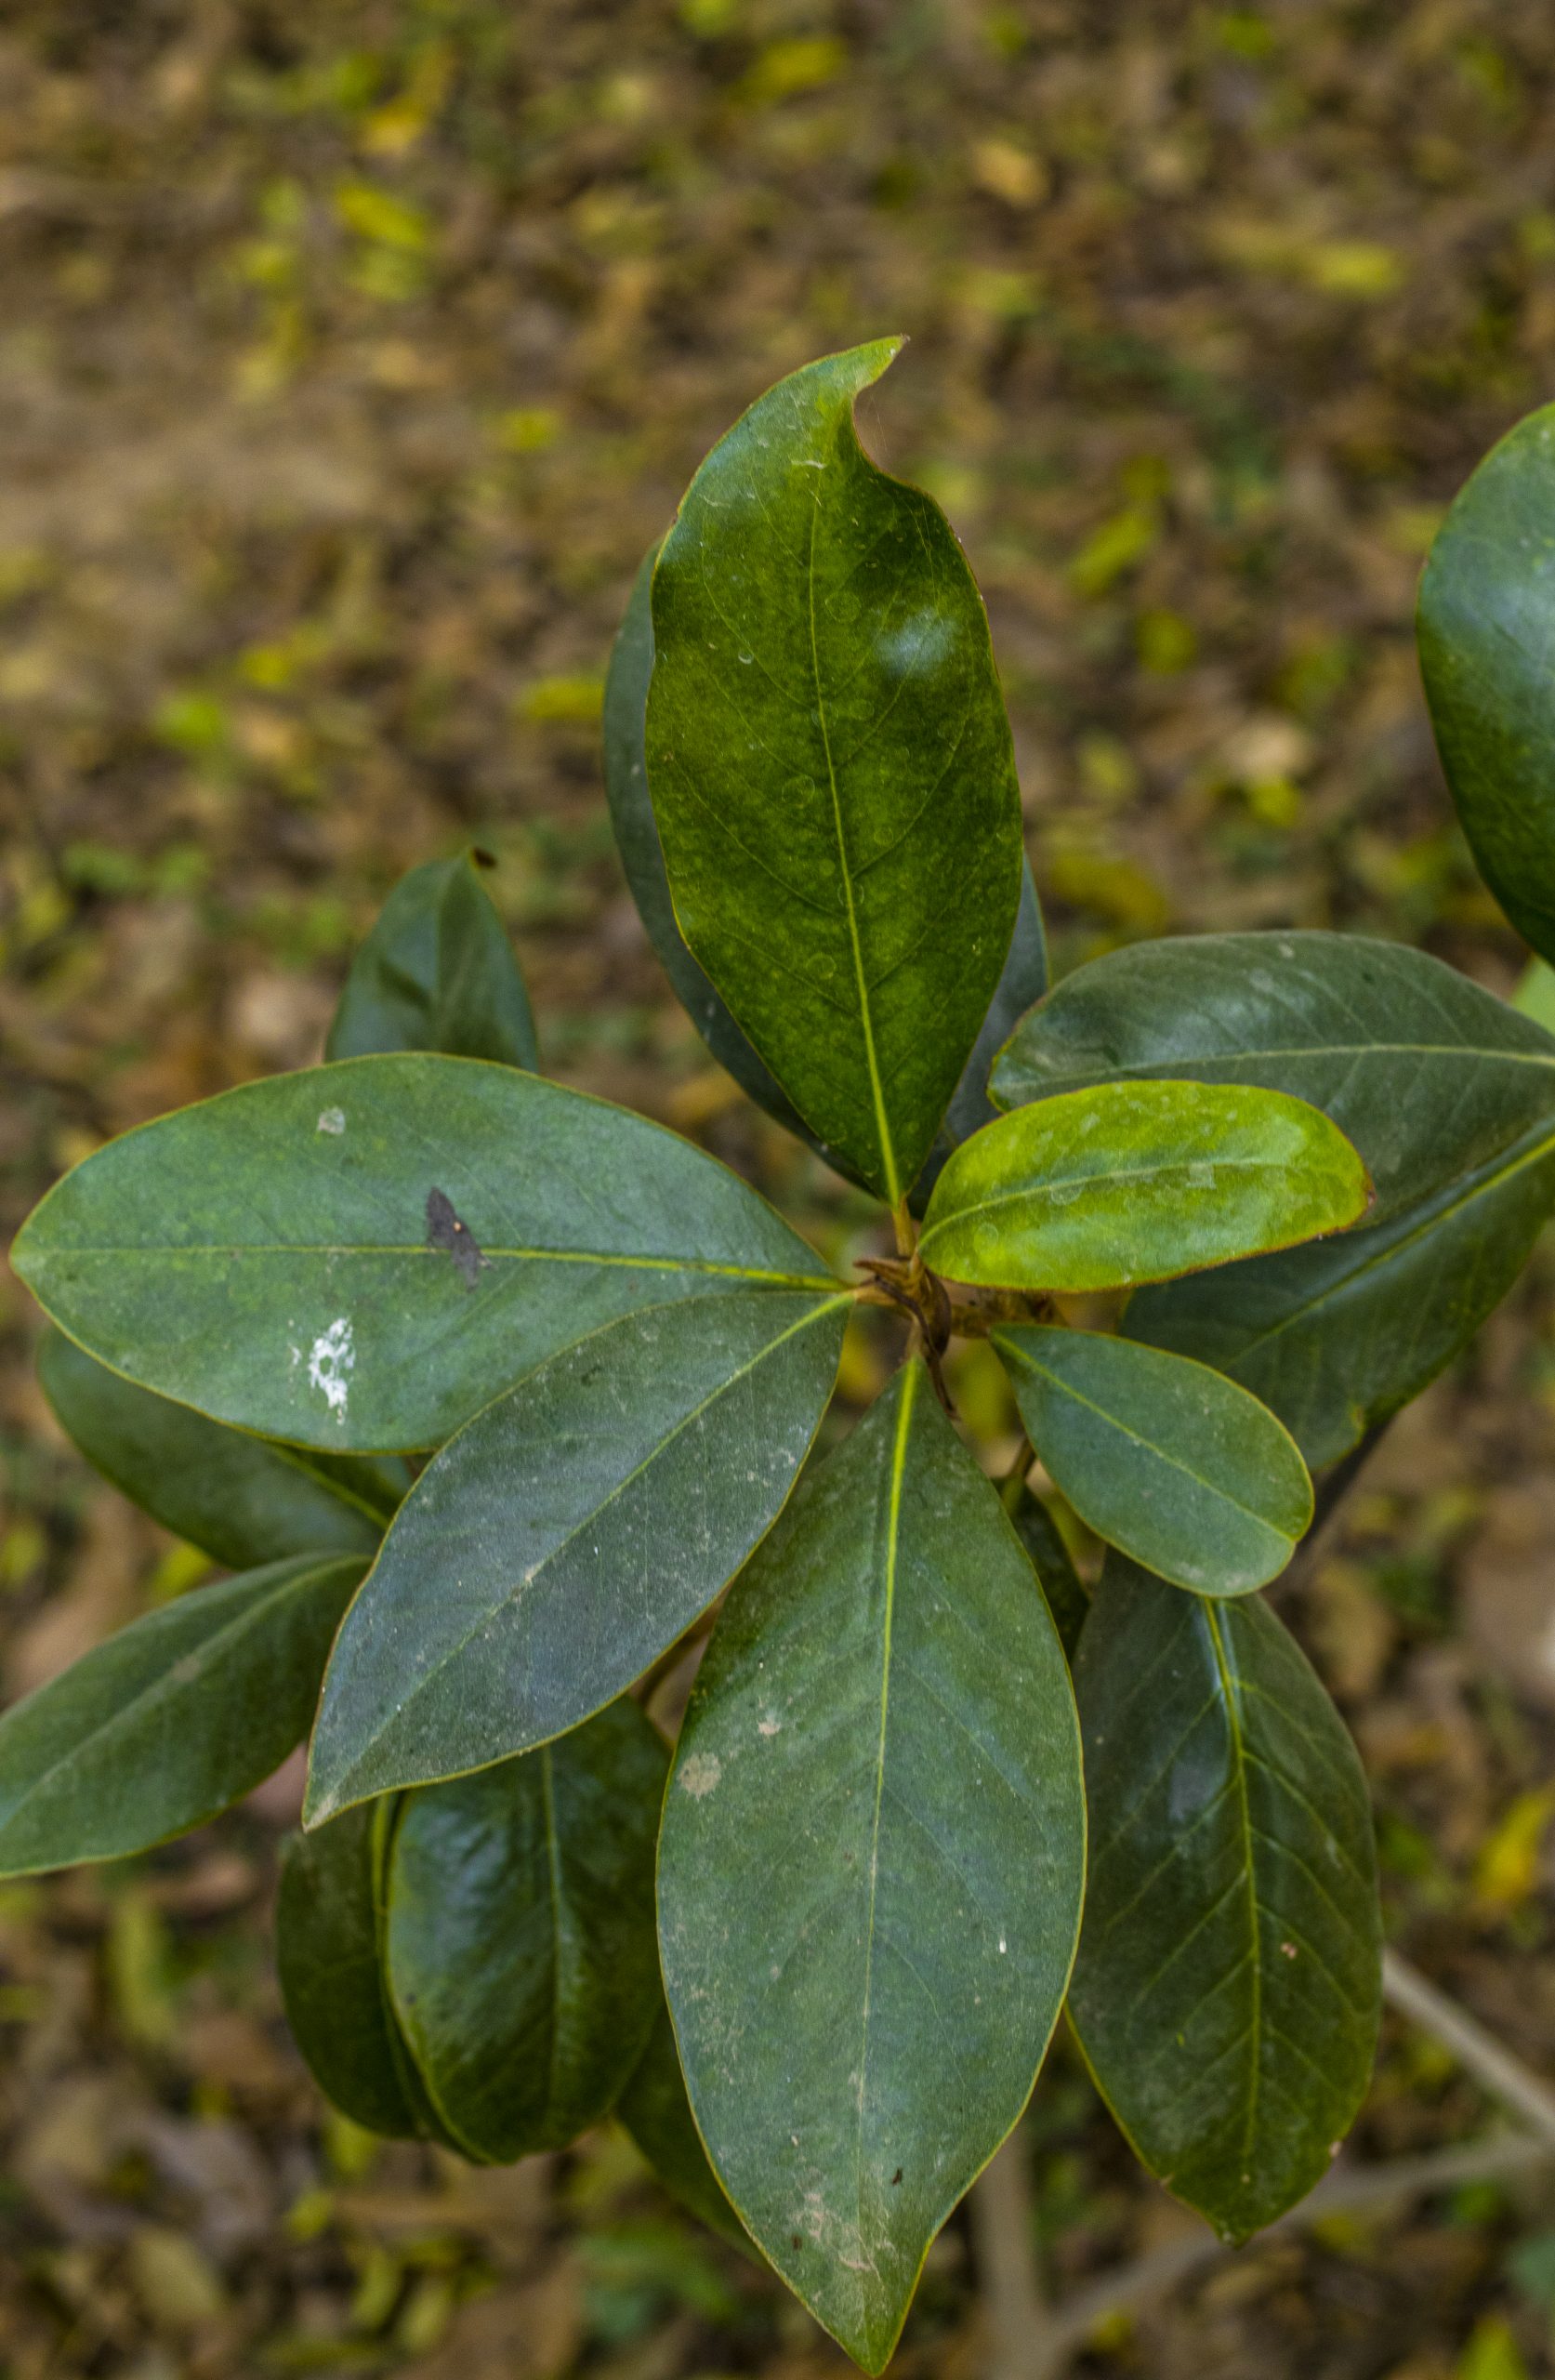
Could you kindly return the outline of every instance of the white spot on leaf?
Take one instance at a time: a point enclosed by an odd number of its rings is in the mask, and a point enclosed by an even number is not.
[[[348,1401],[349,1384],[347,1376],[354,1369],[355,1357],[350,1319],[339,1316],[313,1343],[309,1359],[309,1384],[323,1393],[331,1412],[343,1421]]]
[[[346,1118],[344,1111],[337,1106],[330,1106],[321,1112],[318,1118],[317,1131],[333,1136],[342,1135],[346,1130]]]
[[[721,1776],[721,1762],[715,1753],[692,1753],[680,1765],[679,1781],[682,1789],[695,1798],[700,1799],[710,1793],[717,1787]]]

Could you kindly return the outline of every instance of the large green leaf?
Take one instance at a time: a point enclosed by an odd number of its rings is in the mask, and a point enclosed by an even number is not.
[[[0,1717],[0,1875],[22,1874],[140,1851],[201,1824],[236,1802],[272,1772],[309,1729],[332,1636],[362,1569],[362,1559],[290,1558],[193,1593],[131,1623]]]
[[[654,1846],[668,1753],[663,1739],[635,1704],[625,1700],[525,1757],[407,1795],[393,1841],[386,1946],[393,2008],[441,2122],[468,2156],[494,2163],[563,2146],[608,2112],[639,2060],[662,2004],[654,1923]]]
[[[920,1247],[928,1266],[960,1282],[1070,1292],[1099,1290],[1166,1277],[1346,1227],[1364,1212],[1370,1193],[1364,1167],[1353,1147],[1318,1110],[1283,1093],[1192,1081],[1105,1083],[1021,1107],[985,1127],[950,1156],[929,1204]]]
[[[665,1977],[697,2124],[730,2198],[758,2246],[819,2319],[868,2371],[879,2372],[892,2350],[932,2237],[1025,2106],[1067,1983],[1082,1898],[1086,1822],[1069,1675],[1051,1619],[997,1498],[936,1404],[923,1366],[915,1360],[803,1488],[731,1591],[692,1695],[666,1801],[660,1852],[660,1929]]]
[[[603,741],[606,787],[625,873],[651,942],[676,991],[715,1057],[754,1100],[845,1174],[851,1170],[837,1150],[816,1139],[753,1047],[683,939],[676,918],[648,786],[646,749],[647,699],[654,659],[650,588],[658,545],[643,558],[613,653],[604,695]],[[1042,917],[1029,864],[1023,862],[1021,899],[1007,962],[926,1168],[914,1191],[916,1208],[950,1147],[980,1127],[993,1112],[985,1090],[989,1066],[1016,1020],[1048,987],[1047,950]]]
[[[1546,406],[1526,417],[1493,448],[1457,496],[1433,545],[1420,588],[1417,628],[1422,671],[1437,742],[1460,820],[1484,879],[1513,922],[1543,958],[1555,959],[1555,688],[1549,662],[1555,641],[1555,406]]]
[[[1031,1439],[1057,1487],[1095,1533],[1177,1584],[1211,1595],[1240,1594],[1267,1582],[1285,1567],[1312,1518],[1312,1488],[1303,1461],[1286,1430],[1264,1406],[1217,1371],[1162,1351],[1099,1333],[1048,1327],[1021,1327],[995,1332],[994,1342],[1010,1371],[1019,1408]]]
[[[929,1151],[1005,967],[1021,892],[1021,815],[1012,749],[981,601],[953,531],[929,496],[880,472],[864,456],[853,430],[852,400],[886,369],[901,343],[888,338],[811,364],[778,384],[718,443],[696,475],[660,551],[651,588],[655,656],[648,705],[647,771],[679,930],[735,1019],[813,1132],[893,1205],[911,1188]]]
[[[1340,1458],[1370,1430],[1405,1404],[1452,1360],[1511,1286],[1555,1205],[1555,1136],[1541,1123],[1512,1147],[1376,1228],[1143,1291],[1132,1298],[1123,1326],[1128,1336],[1207,1362],[1241,1383],[1281,1417],[1314,1471]]]
[[[420,1475],[346,1620],[331,1662],[312,1749],[308,1822],[379,1791],[473,1771],[572,1727],[621,1692],[708,1606],[768,1527],[789,1493],[833,1389],[849,1301],[765,1290],[682,1302],[618,1319],[538,1368],[457,1434]]]
[[[1068,2007],[1098,2083],[1140,2157],[1170,2188],[1236,2241],[1274,2219],[1320,2179],[1358,2109],[1370,2074],[1380,2008],[1380,1936],[1370,1815],[1362,1767],[1338,1715],[1294,1640],[1259,1599],[1216,1604],[1167,1585],[1111,1554],[1081,1641],[1074,1679],[1083,1726],[1092,1844],[1083,1937]]]
[[[328,1827],[290,1840],[283,1858],[275,1925],[277,1967],[287,2020],[306,2063],[327,2097],[353,2121],[384,2136],[446,2138],[438,2125],[389,2004],[383,1958],[388,1858],[399,1805],[392,1797],[354,1809]]]
[[[670,2194],[710,2228],[748,2253],[757,2253],[713,2171],[692,2112],[668,2007],[662,1998],[647,2045],[616,2105],[614,2114]]]
[[[683,1296],[826,1283],[817,1258],[755,1193],[709,1156],[629,1112],[508,1067],[425,1053],[367,1057],[244,1086],[128,1132],[83,1162],[49,1193],[17,1237],[13,1263],[70,1336],[129,1378],[224,1420],[287,1440],[336,1449],[407,1449],[437,1443],[535,1363],[621,1313]]]
[[[410,1483],[409,1468],[399,1459],[334,1456],[253,1437],[138,1386],[89,1356],[60,1332],[50,1329],[39,1346],[39,1379],[58,1419],[82,1452],[115,1486],[177,1535],[233,1569],[305,1553],[372,1553]]]
[[[475,855],[469,853],[415,867],[398,882],[354,958],[328,1036],[325,1054],[331,1061],[395,1050],[434,1051],[536,1069],[538,1055],[530,1001],[504,927],[479,879]]]
[[[1321,1108],[1358,1148],[1376,1187],[1367,1230],[1514,1148],[1540,1125],[1555,1135],[1555,1041],[1535,1022],[1435,959],[1403,945],[1326,932],[1295,932],[1189,937],[1141,944],[1111,953],[1071,974],[1023,1020],[997,1058],[990,1087],[1006,1108],[1117,1079],[1156,1077],[1257,1086],[1287,1093]]]

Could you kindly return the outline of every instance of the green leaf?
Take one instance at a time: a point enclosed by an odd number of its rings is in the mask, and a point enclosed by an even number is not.
[[[307,1822],[378,1792],[471,1771],[560,1734],[617,1696],[705,1609],[771,1524],[791,1489],[834,1384],[849,1301],[765,1290],[687,1301],[620,1318],[537,1368],[454,1437],[419,1477],[340,1632],[313,1740]]]
[[[1212,1364],[1255,1395],[1285,1421],[1313,1471],[1342,1458],[1374,1427],[1417,1395],[1462,1349],[1515,1280],[1555,1204],[1555,1140],[1542,1125],[1526,1133],[1522,1144],[1377,1227],[1135,1295],[1123,1323],[1127,1336]]]
[[[470,852],[414,868],[395,886],[352,962],[328,1036],[325,1053],[330,1061],[396,1051],[436,1051],[534,1070],[539,1063],[531,1005],[506,932],[479,878],[475,853]]]
[[[283,1852],[276,1914],[276,1961],[286,2018],[302,2056],[325,2096],[353,2121],[382,2136],[445,2138],[436,2122],[389,2005],[383,1958],[388,1857],[399,1804],[391,1797],[350,1811],[327,1828],[291,1839]]]
[[[413,1052],[363,1058],[243,1086],[126,1133],[74,1168],[33,1213],[12,1250],[15,1268],[68,1334],[128,1378],[228,1421],[294,1442],[342,1450],[411,1449],[437,1443],[536,1363],[619,1314],[679,1297],[770,1286],[830,1288],[813,1253],[747,1185],[712,1158],[630,1112],[507,1067]]]
[[[1555,1043],[1539,1025],[1442,962],[1409,947],[1331,932],[1292,932],[1188,937],[1131,945],[1075,971],[1021,1023],[995,1064],[992,1091],[1008,1108],[1122,1078],[1167,1078],[1255,1086],[1289,1094],[1323,1110],[1357,1147],[1376,1187],[1367,1231],[1517,1146],[1530,1130],[1555,1131]]]
[[[1517,1275],[1555,1197],[1555,1045],[1538,1025],[1425,954],[1357,937],[1294,932],[1189,938],[1115,952],[1070,976],[1014,1034],[994,1072],[995,1096],[1006,1101],[1042,1099],[1106,1078],[1163,1074],[1218,1082],[1249,1082],[1311,1100],[1353,1140],[1373,1176],[1377,1200],[1364,1226],[1339,1238],[1138,1294],[1127,1310],[1126,1334],[1207,1361],[1232,1375],[1280,1415],[1314,1467],[1335,1461],[1427,1383],[1461,1347]]]
[[[660,1848],[660,1929],[665,1977],[697,2124],[729,2196],[755,2241],[808,2307],[867,2371],[879,2372],[892,2350],[932,2237],[1024,2108],[1067,1984],[1081,1905],[1086,1831],[1069,1673],[1050,1617],[996,1496],[935,1403],[923,1365],[914,1361],[802,1488],[731,1592],[691,1698],[666,1801]]]
[[[851,1170],[837,1150],[816,1138],[754,1049],[683,939],[676,918],[648,786],[646,749],[647,701],[653,663],[653,638],[650,589],[658,545],[643,559],[615,644],[606,682],[603,724],[605,776],[614,831],[627,880],[652,947],[711,1052],[753,1100],[845,1174]],[[984,1123],[992,1112],[985,1088],[990,1064],[1017,1019],[1047,989],[1047,940],[1030,865],[1022,862],[1021,899],[1007,962],[913,1200],[916,1210],[950,1147]]]
[[[714,2230],[752,2255],[758,2253],[736,2216],[709,2162],[692,2112],[668,2007],[662,2000],[645,2049],[613,2112],[669,2194]]]
[[[1361,2104],[1370,2074],[1380,2005],[1380,1929],[1366,1781],[1340,1718],[1296,1643],[1259,1599],[1218,1604],[1178,1591],[1113,1554],[1094,1601],[1076,1664],[1092,1843],[1082,1943],[1069,2001],[1071,2017],[1100,2087],[1141,2161],[1232,2241],[1272,2221],[1320,2179]]]
[[[178,1537],[229,1567],[239,1568],[303,1553],[372,1553],[410,1483],[409,1469],[399,1460],[338,1457],[289,1448],[231,1429],[126,1381],[51,1329],[39,1345],[39,1379],[58,1420],[82,1452],[113,1485]]]
[[[1343,1228],[1365,1211],[1370,1193],[1365,1170],[1353,1147],[1318,1110],[1283,1094],[1232,1086],[1144,1081],[1103,1084],[1022,1107],[987,1126],[952,1154],[930,1198],[920,1245],[923,1261],[938,1273],[966,1283],[1074,1292],[1099,1290],[1165,1277]]]
[[[1417,626],[1421,668],[1437,743],[1457,813],[1482,874],[1513,923],[1542,958],[1555,959],[1555,693],[1548,662],[1555,628],[1555,405],[1528,416],[1495,446],[1456,497],[1434,542],[1420,588]]]
[[[654,1924],[654,1844],[668,1755],[664,1740],[633,1702],[622,1701],[532,1754],[407,1795],[392,1844],[387,1936],[388,1971],[396,2016],[441,2124],[468,2157],[503,2163],[536,2150],[561,2148],[609,2111],[642,2054],[661,2003]]]
[[[1288,1433],[1268,1409],[1217,1371],[1172,1355],[1100,1333],[1048,1327],[1021,1327],[995,1332],[995,1343],[1009,1368],[1022,1421],[1055,1485],[1095,1533],[1176,1584],[1211,1595],[1237,1595],[1262,1585],[1284,1569],[1312,1519],[1312,1488],[1303,1461]]]
[[[875,469],[853,431],[852,399],[884,372],[901,342],[885,339],[811,364],[778,384],[720,441],[696,475],[660,551],[651,590],[656,654],[648,703],[647,770],[677,917],[685,941],[810,1130],[893,1205],[910,1189],[931,1146],[1006,964],[1020,897],[1021,835],[1013,753],[981,601],[955,536],[932,499]]]
[[[323,1560],[315,1555],[293,1558],[197,1591],[129,1624],[0,1717],[0,1875],[17,1875],[138,1852],[199,1825],[238,1801],[275,1769],[308,1731],[332,1636],[363,1567],[361,1558]]]
[[[1013,1527],[1034,1567],[1068,1659],[1073,1662],[1089,1606],[1090,1592],[1079,1576],[1062,1537],[1045,1502],[1022,1484],[1010,1513]]]

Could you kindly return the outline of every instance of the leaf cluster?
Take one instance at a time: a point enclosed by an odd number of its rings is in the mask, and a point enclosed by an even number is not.
[[[745,1182],[674,1133],[544,1077],[526,991],[471,853],[419,867],[396,889],[350,971],[322,1067],[247,1085],[122,1136],[56,1184],[22,1230],[13,1260],[52,1318],[41,1376],[64,1427],[108,1478],[233,1574],[133,1624],[0,1720],[0,1873],[143,1850],[229,1806],[309,1739],[306,1826],[285,1858],[276,1948],[291,2026],[323,2090],[363,2125],[497,2162],[559,2147],[613,2112],[687,2204],[770,2263],[867,2371],[889,2360],[933,2235],[1022,2112],[1061,2009],[1143,2163],[1234,2239],[1275,2218],[1324,2172],[1366,2087],[1378,2016],[1379,1921],[1365,1784],[1347,1732],[1265,1589],[1311,1527],[1313,1471],[1338,1462],[1453,1358],[1511,1281],[1555,1200],[1555,1040],[1530,1017],[1418,952],[1332,933],[1227,934],[1117,949],[1050,989],[1008,724],[979,593],[943,515],[863,454],[851,406],[897,351],[887,340],[809,365],[769,390],[711,453],[635,585],[606,688],[606,777],[619,849],[652,945],[714,1055],[755,1100],[881,1205],[880,1249],[846,1282]],[[1420,631],[1432,713],[1466,829],[1509,915],[1555,958],[1550,692],[1537,662],[1555,595],[1553,416],[1537,415],[1493,455],[1453,509],[1425,578]],[[942,1359],[957,1333],[991,1341],[1027,1435],[999,1485],[949,1408]],[[875,1407],[817,1453],[850,1311],[863,1301],[901,1316],[903,1361]],[[707,1638],[674,1747],[651,1715],[657,1681]]]

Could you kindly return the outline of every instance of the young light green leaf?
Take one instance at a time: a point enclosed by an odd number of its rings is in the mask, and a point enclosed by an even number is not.
[[[1255,1086],[1289,1094],[1323,1110],[1358,1148],[1377,1191],[1367,1230],[1510,1149],[1541,1122],[1555,1134],[1555,1043],[1538,1025],[1441,961],[1410,947],[1330,932],[1294,932],[1186,937],[1133,945],[1077,969],[1021,1023],[997,1058],[990,1085],[1000,1106],[1012,1107],[1122,1078],[1167,1078]]]
[[[647,773],[680,932],[753,1046],[810,1129],[893,1205],[911,1188],[931,1146],[1006,963],[1021,892],[1021,817],[1012,748],[981,601],[954,533],[930,497],[880,472],[862,452],[853,426],[852,400],[886,370],[901,342],[886,339],[815,363],[777,384],[718,443],[696,475],[660,551],[651,588],[655,656],[648,705]]]
[[[352,1810],[328,1827],[291,1840],[283,1852],[276,1914],[276,1960],[285,2016],[306,2064],[327,2098],[354,2122],[385,2137],[433,2137],[454,2146],[438,2125],[389,2005],[381,1941],[387,1911],[387,1864],[398,1804],[390,1797]]]
[[[239,1800],[276,1768],[309,1729],[332,1636],[363,1567],[362,1559],[306,1556],[278,1563],[197,1591],[133,1622],[0,1717],[0,1875],[19,1875],[141,1851],[203,1823]]]
[[[1465,1346],[1519,1274],[1555,1204],[1555,1133],[1540,1123],[1515,1145],[1375,1228],[1137,1293],[1122,1325],[1128,1337],[1202,1360],[1237,1381],[1279,1415],[1314,1471],[1344,1456],[1372,1428],[1412,1399]]]
[[[1055,1484],[1092,1530],[1168,1580],[1210,1595],[1239,1595],[1265,1583],[1284,1569],[1312,1518],[1312,1487],[1300,1454],[1285,1427],[1257,1400],[1213,1368],[1103,1334],[1044,1326],[997,1330],[994,1342],[1009,1369],[1022,1421]]]
[[[1081,1948],[1069,2000],[1070,2016],[1099,2085],[1141,2162],[1230,2240],[1242,2241],[1298,2202],[1324,2174],[1358,2109],[1370,2075],[1380,2006],[1380,1926],[1366,1785],[1346,1728],[1298,1646],[1260,1599],[1217,1604],[1167,1586],[1116,1554],[1109,1556],[1075,1664],[1093,1844]]]
[[[695,2119],[724,2188],[751,2235],[792,2288],[865,2370],[877,2373],[892,2351],[931,2239],[1025,2106],[1068,1981],[1084,1881],[1085,1813],[1069,1677],[1053,1623],[997,1498],[934,1401],[924,1367],[915,1361],[813,1474],[734,1585],[693,1689],[666,1799],[660,1854],[660,1929],[665,1977]]]
[[[1067,1659],[1073,1662],[1090,1604],[1090,1592],[1079,1575],[1063,1539],[1045,1502],[1027,1487],[1022,1485],[1011,1509],[1006,1502],[1015,1531],[1032,1563],[1055,1623]]]
[[[398,1458],[346,1458],[283,1446],[237,1431],[144,1389],[103,1366],[53,1329],[39,1344],[39,1379],[57,1418],[85,1456],[120,1490],[181,1539],[236,1569],[307,1552],[372,1554],[410,1483],[409,1468]]]
[[[692,2113],[668,2007],[662,1998],[649,2042],[615,2107],[615,2116],[667,2191],[708,2227],[752,2255],[759,2254],[733,2211],[710,2163]]]
[[[352,962],[325,1044],[330,1061],[400,1050],[435,1051],[535,1070],[539,1062],[531,1004],[507,933],[477,874],[477,854],[470,852],[414,868],[397,883]]]
[[[1457,496],[1435,540],[1420,587],[1417,629],[1421,668],[1437,743],[1457,813],[1482,874],[1513,923],[1544,959],[1555,959],[1555,692],[1548,660],[1555,632],[1555,406],[1547,405],[1526,417],[1493,448]]]
[[[643,560],[614,645],[605,688],[603,731],[605,778],[614,831],[627,880],[652,947],[715,1058],[757,1104],[808,1143],[834,1168],[857,1180],[839,1151],[816,1138],[754,1049],[683,939],[676,918],[648,786],[646,749],[647,703],[654,654],[650,588],[658,545]],[[942,1129],[912,1197],[918,1211],[950,1147],[986,1122],[992,1111],[985,1089],[989,1066],[1016,1020],[1048,987],[1046,935],[1030,866],[1022,861],[1021,894],[1005,968],[946,1114]]]
[[[386,1789],[468,1773],[562,1733],[619,1695],[713,1600],[782,1508],[818,1426],[836,1377],[848,1300],[764,1289],[679,1302],[621,1318],[538,1368],[458,1433],[420,1475],[342,1628],[330,1666],[312,1748],[307,1823]]]
[[[937,1273],[966,1283],[1077,1292],[1113,1289],[1173,1276],[1347,1227],[1364,1212],[1370,1194],[1365,1170],[1353,1146],[1318,1110],[1285,1095],[1254,1089],[1181,1081],[1105,1083],[1021,1107],[989,1125],[952,1154],[929,1199],[921,1243],[922,1260]]]
[[[668,1755],[663,1739],[629,1699],[526,1756],[407,1795],[392,1844],[387,1934],[388,1975],[396,2016],[441,2124],[468,2157],[492,2163],[564,2146],[608,2112],[641,2056],[662,2003],[654,1924],[654,1844]]]
[[[619,1314],[683,1296],[827,1284],[817,1258],[759,1197],[713,1158],[630,1112],[507,1066],[409,1052],[368,1057],[245,1085],[126,1133],[75,1167],[33,1213],[13,1248],[13,1263],[53,1317],[91,1353],[141,1384],[250,1430],[331,1450],[409,1449],[437,1443],[534,1365]]]

